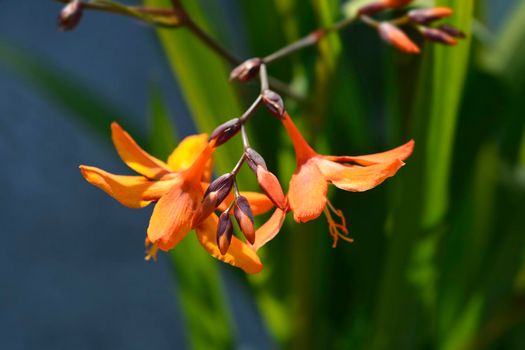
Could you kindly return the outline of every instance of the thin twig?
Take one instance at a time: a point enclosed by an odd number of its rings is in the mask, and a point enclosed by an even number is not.
[[[263,64],[261,64],[259,69],[259,73],[261,88],[261,93],[269,89],[268,75],[267,72],[266,66],[263,62]]]
[[[221,45],[198,26],[191,18],[187,17],[185,21],[186,26],[197,38],[229,63],[234,66],[240,64],[241,61]]]

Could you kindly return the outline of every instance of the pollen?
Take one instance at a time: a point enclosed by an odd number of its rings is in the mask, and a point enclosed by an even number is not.
[[[151,243],[147,237],[145,240],[145,241],[146,252],[145,261],[149,261],[152,260],[156,262],[157,261],[158,245],[157,243],[151,244]]]
[[[348,237],[349,233],[346,224],[346,220],[344,215],[341,210],[335,208],[330,201],[327,201],[327,205],[324,209],[324,213],[327,219],[329,226],[329,232],[333,239],[332,247],[335,248],[337,245],[339,238],[340,238],[352,244],[354,238]],[[339,219],[339,222],[336,221],[332,215]]]

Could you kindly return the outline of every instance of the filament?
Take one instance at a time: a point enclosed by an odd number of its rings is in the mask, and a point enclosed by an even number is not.
[[[341,210],[337,209],[332,205],[330,201],[327,201],[327,205],[324,209],[324,213],[327,219],[329,226],[329,232],[333,239],[332,247],[335,248],[337,245],[339,238],[351,243],[353,242],[353,238],[349,237],[348,238],[349,232],[346,225],[346,220]],[[339,223],[333,218],[332,213],[339,219]]]

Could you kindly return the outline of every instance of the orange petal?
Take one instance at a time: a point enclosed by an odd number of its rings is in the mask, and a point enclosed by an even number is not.
[[[134,141],[132,137],[115,122],[111,124],[113,142],[118,153],[122,159],[130,168],[143,175],[151,179],[159,179],[163,176],[171,172],[166,164],[147,153]]]
[[[388,163],[382,163],[364,167],[360,166],[348,166],[327,160],[321,160],[318,165],[324,176],[333,184],[339,188],[347,191],[358,192],[366,191],[375,187],[396,173],[398,169],[405,164],[399,159],[395,159]]]
[[[255,236],[255,242],[252,247],[257,251],[268,242],[274,238],[279,232],[284,222],[286,212],[278,208],[277,208],[269,219],[256,231]]]
[[[289,136],[292,141],[295,151],[298,164],[302,163],[306,161],[317,154],[310,146],[306,141],[286,111],[282,119],[282,122]]]
[[[95,167],[81,165],[80,169],[83,176],[88,182],[98,187],[114,198],[122,204],[128,207],[137,208],[145,207],[153,201],[157,200],[180,180],[176,178],[170,180],[162,181],[153,181],[141,176],[129,176],[115,175]]]
[[[190,231],[193,215],[196,207],[199,202],[201,194],[201,190],[190,186],[183,182],[172,187],[169,192],[162,196],[156,205],[152,214],[147,232],[148,238],[152,243],[158,243],[159,248],[166,251],[174,247]]]
[[[254,216],[261,215],[267,212],[274,207],[273,203],[265,194],[257,192],[242,192],[242,190],[239,194],[247,198]],[[236,196],[232,191],[220,205],[219,204],[218,210],[223,211],[227,209]],[[207,185],[203,188],[207,189]]]
[[[205,220],[196,228],[197,238],[206,251],[211,255],[216,258],[233,266],[238,267],[250,274],[258,273],[262,270],[263,266],[259,258],[253,249],[235,237],[232,237],[231,243],[226,254],[221,254],[216,242],[216,236],[218,220],[217,216],[213,214]]]
[[[203,134],[191,135],[183,139],[168,158],[167,163],[169,168],[173,171],[182,171],[187,169],[196,161],[198,157],[204,150],[208,143],[208,135],[204,133]],[[212,159],[210,158],[206,165],[206,169],[203,178],[204,181],[209,181],[212,171]]]
[[[267,170],[262,166],[258,165],[256,169],[256,174],[258,183],[260,187],[272,201],[276,206],[282,209],[286,209],[286,199],[279,181],[275,175]]]
[[[290,207],[294,215],[294,219],[298,222],[306,222],[316,218],[322,213],[326,203],[327,187],[327,182],[323,175],[316,165],[318,158],[311,158],[309,161],[299,167],[291,178],[288,195]]]
[[[414,140],[410,140],[410,141],[398,147],[391,150],[379,153],[367,155],[357,156],[324,156],[324,158],[329,160],[341,162],[351,162],[366,166],[380,163],[384,163],[391,162],[396,159],[403,161],[407,159],[412,153],[414,148]]]

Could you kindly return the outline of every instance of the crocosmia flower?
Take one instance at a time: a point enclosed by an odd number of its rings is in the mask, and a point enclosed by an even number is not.
[[[103,190],[122,204],[132,208],[141,208],[156,202],[147,231],[146,245],[149,247],[146,259],[155,258],[158,249],[167,251],[175,247],[187,234],[192,228],[193,217],[210,179],[211,174],[212,156],[215,148],[209,142],[206,134],[195,135],[185,138],[172,153],[166,163],[146,153],[116,122],[111,125],[113,142],[120,157],[130,168],[140,174],[136,176],[115,175],[95,167],[80,165],[80,171],[87,181]],[[255,250],[233,236],[231,247],[226,255],[221,254],[215,242],[216,230],[211,230],[215,219],[211,216],[196,227],[197,237],[202,246],[213,256],[230,264],[241,268],[248,273],[254,273],[263,269]],[[271,201],[264,195],[249,192],[243,194],[254,208],[262,208],[258,213],[269,210],[272,206]]]
[[[396,173],[404,164],[404,160],[409,157],[412,152],[414,144],[413,140],[401,146],[386,152],[360,156],[327,156],[316,153],[305,140],[289,116],[285,114],[282,121],[292,141],[296,153],[297,167],[290,181],[288,196],[290,208],[293,212],[294,219],[298,222],[306,222],[319,217],[324,211],[330,226],[330,232],[334,239],[334,247],[339,237],[351,241],[347,236],[340,233],[348,234],[342,213],[334,208],[327,198],[327,192],[328,184],[332,184],[339,188],[347,191],[358,192],[366,191],[375,187]],[[337,223],[333,218],[333,214],[339,217],[341,222]]]

